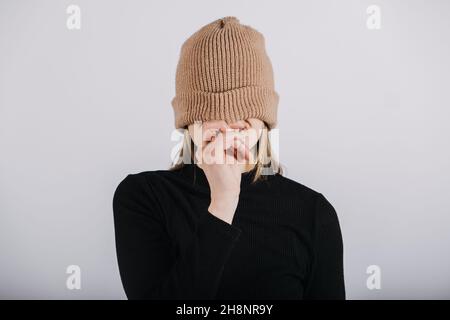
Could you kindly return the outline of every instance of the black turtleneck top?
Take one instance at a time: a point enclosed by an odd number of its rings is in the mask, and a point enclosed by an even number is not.
[[[118,186],[114,194],[113,205],[116,248],[120,273],[125,292],[129,299],[345,299],[345,292],[343,268],[343,245],[341,232],[336,211],[330,203],[322,194],[279,174],[268,175],[267,179],[252,183],[254,171],[242,173],[240,199],[231,225],[209,212],[210,196],[209,184],[203,170],[194,164],[188,164],[180,169],[149,171],[128,175]]]

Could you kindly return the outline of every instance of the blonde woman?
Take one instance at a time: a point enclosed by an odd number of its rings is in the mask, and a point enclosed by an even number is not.
[[[176,95],[172,101],[175,118],[175,127],[184,132],[184,142],[177,161],[171,169],[129,174],[117,187],[113,201],[117,256],[122,282],[128,299],[345,299],[343,267],[343,241],[336,211],[322,194],[284,176],[271,147],[269,132],[277,125],[278,94],[274,90],[272,65],[266,53],[263,35],[234,17],[226,17],[209,23],[191,36],[182,46],[176,77]]]

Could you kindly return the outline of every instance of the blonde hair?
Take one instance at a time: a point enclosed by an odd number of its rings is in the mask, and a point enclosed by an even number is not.
[[[270,129],[268,129],[266,123],[260,137],[255,145],[250,152],[256,151],[256,162],[252,170],[255,170],[255,174],[252,182],[254,183],[259,180],[267,179],[267,175],[276,174],[284,175],[282,166],[276,158],[272,149],[269,135]],[[187,163],[197,163],[194,155],[195,145],[186,126],[183,129],[183,143],[181,148],[178,153],[178,158],[168,170],[177,170],[182,168]]]

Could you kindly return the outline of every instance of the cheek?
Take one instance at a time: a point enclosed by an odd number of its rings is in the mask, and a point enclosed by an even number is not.
[[[254,147],[257,143],[259,138],[256,132],[252,132],[251,130],[243,134],[243,139],[249,148],[250,149]]]
[[[257,143],[258,139],[255,137],[253,138],[251,138],[249,142],[249,147],[250,149],[254,147]]]
[[[191,139],[194,143],[197,146],[201,145],[202,140],[202,136],[201,135],[202,131],[201,127],[195,126],[194,126],[190,128],[189,133]]]

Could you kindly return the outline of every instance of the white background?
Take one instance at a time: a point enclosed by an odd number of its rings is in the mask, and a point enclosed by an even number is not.
[[[181,44],[203,25],[222,17],[232,15],[263,33],[275,73],[276,88],[279,94],[280,159],[289,177],[324,194],[338,212],[344,239],[346,288],[348,299],[450,298],[450,154],[449,149],[450,89],[450,1],[260,1],[167,1],[46,0],[32,1],[0,0],[0,298],[124,299],[115,253],[112,208],[112,195],[118,183],[129,173],[168,168],[173,144],[169,139],[175,123],[170,103],[175,91],[175,71]],[[82,271],[82,289],[69,291],[66,287],[66,266],[79,265]],[[68,30],[66,9],[71,3],[81,7],[81,30]],[[366,8],[373,3],[381,8],[381,30],[368,30]],[[381,290],[368,290],[366,268],[370,265],[381,266]]]

